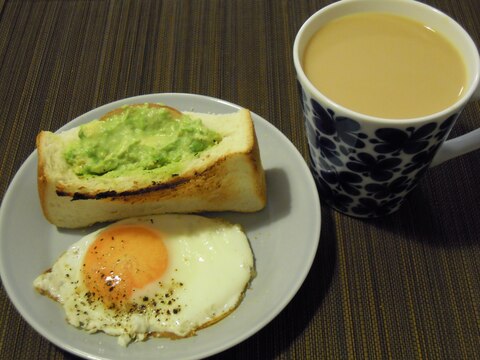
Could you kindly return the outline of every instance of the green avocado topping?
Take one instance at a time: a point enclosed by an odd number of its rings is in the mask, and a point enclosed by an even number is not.
[[[145,170],[166,175],[175,176],[181,169],[182,163],[196,157],[200,153],[220,142],[222,137],[217,133],[205,127],[200,120],[184,115],[178,118],[174,117],[167,109],[158,107],[145,106],[125,107],[122,112],[113,115],[106,120],[96,120],[81,126],[76,140],[69,144],[64,153],[64,158],[77,176],[109,176],[113,177]]]

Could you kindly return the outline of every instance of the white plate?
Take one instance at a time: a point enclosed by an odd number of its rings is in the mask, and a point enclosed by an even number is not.
[[[260,148],[262,161],[266,172],[268,191],[268,204],[263,211],[252,214],[217,214],[245,226],[256,259],[257,275],[240,306],[230,315],[219,323],[198,332],[197,336],[181,340],[151,339],[145,342],[130,344],[126,349],[117,345],[116,338],[101,333],[90,335],[65,323],[63,310],[60,305],[34,291],[31,284],[34,278],[52,265],[58,256],[70,245],[91,230],[70,231],[60,230],[46,222],[41,212],[37,194],[36,175],[37,153],[33,152],[21,167],[6,192],[0,212],[0,273],[5,289],[19,312],[36,331],[57,346],[76,355],[91,359],[196,359],[212,355],[227,349],[250,337],[272,320],[289,302],[301,286],[312,264],[319,242],[321,218],[319,197],[311,174],[303,158],[294,146],[278,129],[256,114],[252,113]],[[99,117],[103,114],[124,104],[143,102],[161,102],[185,111],[224,113],[236,111],[239,106],[214,98],[197,95],[172,93],[144,95],[121,100],[97,108],[77,118],[60,129],[64,130]]]

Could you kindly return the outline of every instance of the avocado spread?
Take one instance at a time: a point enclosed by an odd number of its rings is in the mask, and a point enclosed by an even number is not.
[[[78,176],[116,176],[141,171],[160,173],[165,175],[174,176],[180,171],[182,163],[196,157],[200,153],[220,142],[221,136],[217,133],[205,127],[199,119],[194,119],[188,116],[174,117],[167,109],[160,107],[149,107],[146,103],[145,106],[130,106],[124,107],[123,111],[117,112],[105,120],[96,120],[81,126],[77,139],[70,144],[65,151],[64,158]]]

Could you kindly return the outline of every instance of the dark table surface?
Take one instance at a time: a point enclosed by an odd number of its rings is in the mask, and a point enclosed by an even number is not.
[[[42,129],[55,130],[72,119],[98,106],[126,97],[149,93],[178,92],[202,94],[224,99],[250,109],[272,123],[288,137],[308,162],[307,146],[291,54],[295,34],[307,17],[330,2],[317,0],[267,1],[244,0],[84,1],[0,1],[0,197],[4,195],[15,173],[35,147],[35,135]],[[345,217],[322,204],[322,228],[318,252],[308,277],[289,305],[270,323],[250,338],[214,358],[294,359],[317,358],[472,359],[480,355],[480,157],[477,151],[430,169],[399,212],[386,218],[366,221]],[[0,359],[72,359],[76,357],[49,343],[23,320],[1,286],[0,291]],[[478,46],[480,42],[480,0],[428,0],[431,4],[453,17],[470,33]],[[480,127],[480,102],[472,102],[466,108],[452,135],[458,135]]]

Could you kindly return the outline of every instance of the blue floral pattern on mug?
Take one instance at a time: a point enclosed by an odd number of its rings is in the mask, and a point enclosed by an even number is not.
[[[447,136],[459,114],[454,114],[439,124],[432,122],[418,126],[409,126],[405,128],[401,126],[382,127],[370,132],[354,119],[338,115],[331,109],[324,108],[315,100],[309,97],[299,85],[309,146],[312,170],[322,199],[341,212],[358,217],[375,217],[388,214],[397,210],[408,193],[415,188],[419,179],[428,168],[438,149]]]

